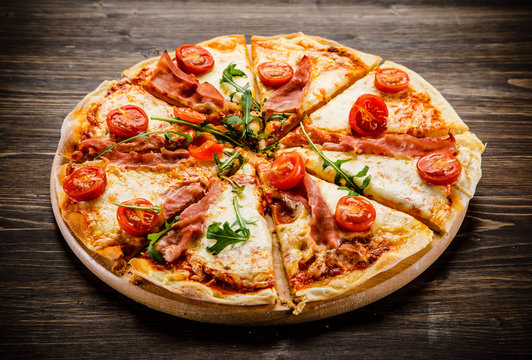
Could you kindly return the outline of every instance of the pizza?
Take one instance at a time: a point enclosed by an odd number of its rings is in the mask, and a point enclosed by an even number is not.
[[[196,44],[185,44],[124,70],[121,79],[105,81],[85,97],[64,120],[58,154],[64,161],[55,171],[54,184],[61,218],[78,240],[116,275],[152,283],[188,299],[237,306],[287,304],[299,312],[307,302],[326,301],[344,295],[355,294],[360,285],[424,250],[455,227],[474,194],[481,177],[481,155],[485,147],[435,88],[409,68],[322,38],[300,33],[267,37],[252,36],[249,46],[243,34],[222,36]]]

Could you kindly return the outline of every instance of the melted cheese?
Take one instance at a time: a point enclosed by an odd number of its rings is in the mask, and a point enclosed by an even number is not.
[[[435,136],[444,135],[449,131],[460,133],[467,131],[467,127],[448,103],[435,89],[416,73],[402,66],[386,61],[380,68],[397,68],[404,71],[409,75],[410,81],[409,88],[401,92],[394,94],[381,92],[374,87],[375,71],[371,72],[311,115],[311,125],[330,132],[351,133],[349,122],[349,114],[352,107],[358,97],[364,94],[374,94],[382,97],[387,105],[389,113],[387,127],[387,132],[396,133],[406,133],[418,136]]]
[[[272,238],[265,219],[260,213],[260,203],[261,195],[256,185],[246,184],[244,189],[238,200],[241,216],[248,221],[255,222],[246,226],[250,231],[250,236],[248,240],[227,247],[217,255],[210,254],[206,249],[215,244],[216,240],[207,238],[206,231],[209,225],[216,222],[233,224],[236,220],[236,215],[233,205],[233,196],[232,187],[225,183],[223,192],[215,203],[210,206],[205,222],[205,231],[201,238],[189,246],[188,252],[194,253],[194,258],[205,264],[210,268],[223,272],[228,271],[252,283],[259,283],[273,277],[272,242]]]
[[[254,78],[251,69],[248,57],[247,49],[244,37],[236,36],[219,37],[214,41],[210,41],[198,44],[208,50],[214,58],[214,67],[210,72],[200,75],[197,77],[200,82],[208,82],[219,90],[225,97],[228,101],[230,98],[230,94],[236,91],[234,87],[226,83],[219,84],[222,78],[223,70],[228,66],[232,64],[236,64],[236,68],[246,73],[246,77],[239,76],[232,79],[242,87],[249,83],[249,87],[253,92],[254,86]]]

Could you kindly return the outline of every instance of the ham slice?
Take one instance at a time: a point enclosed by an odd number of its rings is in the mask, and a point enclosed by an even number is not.
[[[150,78],[144,83],[144,87],[153,95],[175,105],[189,107],[197,111],[208,114],[223,112],[225,101],[222,95],[214,86],[206,82],[200,84],[195,75],[185,73],[174,63],[166,51],[164,51],[159,60]]]
[[[307,125],[305,128],[309,136],[314,143],[321,145],[324,150],[339,151],[349,152],[354,151],[358,154],[371,154],[392,157],[404,156],[409,157],[418,157],[423,156],[435,151],[448,151],[456,154],[455,138],[451,133],[448,137],[419,138],[406,134],[385,134],[383,137],[375,139],[371,138],[360,138],[348,135],[327,132]],[[308,145],[308,140],[304,137],[300,127],[281,140],[281,144],[289,147],[303,145]]]
[[[162,209],[162,214],[165,219],[171,218],[179,214],[188,207],[202,198],[205,194],[205,190],[201,183],[197,182],[188,185],[171,187],[161,197],[164,199],[161,205]]]
[[[210,183],[207,193],[202,199],[186,208],[180,215],[180,219],[167,234],[162,237],[156,245],[157,250],[160,252],[167,263],[171,263],[179,258],[187,248],[189,243],[198,237],[204,230],[204,223],[207,211],[212,204],[217,200],[223,189],[221,181],[217,178],[213,178]]]
[[[277,89],[268,96],[267,100],[263,106],[263,111],[268,118],[273,112],[286,113],[297,113],[300,107],[304,93],[309,83],[310,78],[311,64],[310,57],[309,59],[306,55],[298,62],[296,70],[292,78],[288,82]]]
[[[311,209],[310,232],[311,238],[317,243],[325,243],[332,248],[336,248],[340,245],[341,239],[341,233],[336,224],[335,220],[331,211],[324,199],[318,185],[307,172],[303,179],[303,185],[306,191],[309,205]]]

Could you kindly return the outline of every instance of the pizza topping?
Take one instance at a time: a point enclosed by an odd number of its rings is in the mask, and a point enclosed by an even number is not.
[[[181,136],[187,139],[187,145],[192,141],[192,136],[186,134],[171,130],[162,130],[160,131],[156,131],[144,132],[144,131],[134,136],[116,143],[107,147],[93,159],[98,159],[99,157],[112,150],[116,147],[129,142],[136,139],[141,138],[146,141],[147,145],[151,145],[149,140],[148,135],[157,134],[163,134],[165,139],[168,141],[175,141],[171,134]],[[140,150],[135,146],[128,151]],[[122,149],[121,148],[122,152],[127,152],[127,149]]]
[[[203,114],[196,111],[192,109],[188,108],[176,107],[178,108],[174,108],[174,117],[177,118],[194,123],[202,123],[207,121],[207,117]]]
[[[200,137],[189,146],[188,150],[191,156],[197,159],[202,161],[213,160],[213,155],[215,154],[219,156],[223,153],[224,145],[219,143],[206,133],[201,133]]]
[[[110,132],[119,137],[126,138],[132,137],[148,129],[149,121],[147,114],[140,107],[133,105],[125,105],[120,108],[110,111],[107,116],[106,121]]]
[[[358,154],[370,154],[393,157],[403,156],[410,157],[419,157],[437,151],[446,151],[454,153],[457,151],[455,138],[451,133],[446,137],[441,137],[419,138],[406,134],[395,134],[389,133],[378,139],[368,138],[362,138],[335,133],[331,133],[306,125],[307,133],[314,143],[322,145],[323,150],[347,152],[355,151]],[[301,146],[309,144],[299,127],[282,139],[280,143],[287,147]]]
[[[202,233],[206,214],[211,204],[215,202],[222,190],[222,186],[221,181],[217,178],[213,178],[209,185],[207,193],[202,199],[186,208],[181,214],[179,220],[167,234],[158,242],[156,247],[159,252],[161,252],[164,259],[167,263],[171,263],[179,258],[190,242]]]
[[[270,173],[269,179],[272,184],[279,189],[286,190],[293,188],[299,184],[303,179],[305,173],[305,169],[303,161],[300,155],[296,152],[284,152],[274,160]]]
[[[185,73],[175,65],[166,51],[164,51],[160,58],[158,63],[150,78],[145,84],[146,89],[156,96],[172,104],[189,107],[197,111],[208,114],[219,113],[223,111],[225,102],[224,98],[215,87],[206,82],[200,84],[194,75]]]
[[[190,154],[186,149],[178,149],[173,151],[162,148],[160,153],[147,152],[145,153],[132,152],[128,153],[122,152],[114,152],[105,158],[110,161],[110,163],[128,168],[155,168],[155,169],[176,167],[175,166],[179,160],[189,158]]]
[[[122,230],[131,235],[136,236],[140,236],[145,235],[153,231],[157,224],[159,218],[157,209],[160,210],[160,207],[154,208],[152,203],[145,199],[141,198],[136,198],[116,205],[119,205],[117,212],[117,217],[118,223]]]
[[[346,231],[359,232],[367,231],[371,227],[375,220],[376,216],[375,207],[367,200],[359,196],[345,196],[339,199],[334,216],[339,227]]]
[[[236,194],[233,198],[233,206],[236,216],[236,220],[233,224],[229,224],[227,221],[223,223],[217,222],[210,225],[207,230],[207,238],[216,240],[216,243],[209,247],[206,250],[215,255],[219,254],[222,250],[231,245],[248,240],[250,235],[250,230],[245,226],[254,223],[254,221],[249,221],[243,218],[240,212],[240,206],[238,203],[238,197]]]
[[[107,183],[107,179],[105,171],[102,167],[96,166],[83,166],[73,172],[68,176],[63,184],[63,189],[68,196],[77,201],[88,201],[93,200],[101,196],[105,191]]]
[[[310,79],[311,63],[310,58],[305,55],[298,63],[295,73],[288,82],[277,89],[269,95],[266,102],[263,107],[262,111],[266,114],[267,119],[273,112],[280,113],[297,113],[302,101],[302,99]]]
[[[160,196],[164,199],[161,206],[162,208],[162,214],[165,219],[171,218],[179,214],[189,206],[198,201],[205,195],[205,190],[202,184],[198,182],[195,182],[190,184],[182,186],[175,186],[170,188],[163,194]]]
[[[288,64],[284,62],[276,61],[271,61],[259,64],[257,68],[259,77],[264,85],[274,87],[278,87],[288,82],[292,78],[294,71],[292,67]]]
[[[387,107],[383,99],[377,95],[369,94],[364,94],[359,97],[351,109],[349,116],[349,124],[354,132],[359,135],[372,137],[376,137],[382,134],[386,129],[388,113]]]
[[[310,229],[310,237],[317,243],[325,243],[329,246],[335,248],[340,245],[340,232],[337,226],[330,209],[324,199],[317,183],[306,173],[303,179],[303,183],[306,190],[309,205],[311,209],[311,219],[309,223]]]
[[[439,185],[450,185],[456,182],[461,174],[462,166],[456,159],[452,153],[443,151],[445,152],[434,152],[419,159],[417,163],[417,169],[418,173],[422,179],[432,184]]]
[[[394,68],[381,68],[376,71],[375,76],[374,84],[377,89],[384,92],[392,93],[396,93],[401,91],[407,88],[409,83],[409,77],[407,73],[401,70]]]
[[[316,152],[320,157],[323,161],[323,170],[330,166],[332,167],[336,174],[334,179],[334,183],[341,186],[344,186],[358,194],[362,195],[364,190],[369,184],[371,179],[371,175],[366,176],[367,172],[369,169],[367,165],[361,171],[354,175],[350,175],[341,169],[341,165],[350,159],[339,159],[334,162],[327,157],[326,157],[324,153],[317,148],[308,135],[305,130],[303,124],[301,124],[301,129],[303,133],[309,144],[310,148]],[[357,177],[365,177],[360,186],[356,184],[354,178]]]
[[[176,60],[178,65],[183,71],[199,75],[203,74],[212,70],[214,66],[214,59],[210,52],[204,48],[199,46],[193,45],[182,45],[176,49]]]

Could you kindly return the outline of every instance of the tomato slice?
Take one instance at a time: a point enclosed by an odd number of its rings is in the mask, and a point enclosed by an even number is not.
[[[270,62],[265,62],[258,65],[257,70],[262,83],[265,85],[273,87],[278,87],[288,82],[292,78],[294,71],[292,67],[288,64],[284,62],[276,61],[272,61]]]
[[[335,213],[335,219],[339,227],[347,231],[360,232],[370,229],[376,218],[376,212],[374,206],[366,199],[360,196],[343,196],[338,202]]]
[[[189,145],[188,150],[191,156],[199,160],[205,161],[208,160],[213,160],[213,155],[214,153],[221,157],[224,147],[224,145],[217,142],[213,137],[206,133],[201,133],[200,137],[193,141],[192,145]]]
[[[174,117],[178,117],[183,120],[195,123],[202,123],[206,121],[207,119],[206,115],[205,115],[194,110],[190,108],[174,108]]]
[[[109,130],[115,135],[124,138],[132,137],[138,135],[139,133],[148,129],[149,121],[147,114],[140,107],[133,105],[125,105],[120,108],[112,110],[108,114],[106,119]]]
[[[159,216],[156,212],[151,210],[133,209],[119,206],[117,210],[117,218],[120,228],[129,234],[135,236],[141,236],[152,232],[157,225]],[[121,203],[124,205],[134,205],[144,207],[149,207],[154,206],[148,200],[141,198],[137,198]]]
[[[407,73],[401,70],[393,68],[382,68],[376,71],[375,77],[374,84],[377,89],[384,92],[392,93],[396,93],[401,91],[407,88],[409,84],[409,77]]]
[[[68,176],[63,185],[64,190],[68,196],[77,201],[87,201],[95,199],[102,195],[106,188],[107,180],[105,171],[102,167],[94,166],[85,166],[76,170]]]
[[[417,169],[418,173],[423,180],[436,185],[449,185],[455,183],[458,179],[461,173],[462,167],[451,152],[445,152],[435,152],[422,157],[417,161]]]
[[[198,75],[203,74],[212,70],[214,66],[214,59],[210,52],[203,48],[195,45],[182,45],[176,49],[176,60],[178,65],[182,70],[186,72],[191,73]]]
[[[269,173],[269,179],[274,186],[282,190],[286,190],[294,188],[302,181],[305,174],[305,170],[304,163],[300,155],[296,152],[286,152],[277,157],[274,161]]]
[[[349,116],[349,122],[353,131],[362,136],[376,137],[382,134],[386,129],[388,113],[387,107],[384,101],[381,97],[371,94],[364,94],[359,97],[351,109]]]

